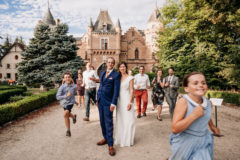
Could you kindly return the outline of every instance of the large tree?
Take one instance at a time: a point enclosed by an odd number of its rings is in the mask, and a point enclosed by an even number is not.
[[[68,31],[68,26],[65,24],[59,24],[52,28],[47,25],[41,23],[36,26],[34,33],[34,38],[30,39],[30,43],[22,54],[23,61],[19,64],[18,72],[19,70],[19,80],[25,83],[29,86],[37,84],[42,84],[48,87],[53,86],[54,83],[60,83],[62,79],[62,74],[67,71],[71,72],[73,74],[77,74],[77,70],[81,68],[84,64],[82,59],[76,55],[77,47],[75,43],[75,39],[71,36],[67,35]]]
[[[194,71],[200,71],[205,74],[210,87],[221,88],[223,89],[231,87],[240,87],[239,72],[239,60],[240,54],[239,49],[240,31],[240,13],[239,4],[237,0],[230,1],[226,0],[197,0],[199,1],[191,0],[170,0],[161,10],[165,28],[165,30],[159,32],[158,42],[159,50],[158,55],[160,59],[160,65],[168,67],[173,66],[177,69],[179,76],[182,78],[184,74]]]

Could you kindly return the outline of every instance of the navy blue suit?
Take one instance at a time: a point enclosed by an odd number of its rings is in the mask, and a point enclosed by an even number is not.
[[[103,71],[101,74],[100,79],[100,86],[98,90],[97,97],[97,98],[99,109],[100,123],[102,130],[103,137],[107,140],[109,146],[113,146],[113,112],[110,111],[110,108],[111,104],[117,105],[118,95],[119,97],[120,85],[120,74],[114,70],[107,76],[109,77],[105,78],[106,72],[107,71]]]

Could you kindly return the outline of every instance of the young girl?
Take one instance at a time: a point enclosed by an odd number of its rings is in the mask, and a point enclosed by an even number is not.
[[[78,73],[78,79],[76,79],[77,89],[78,101],[79,99],[78,103],[79,101],[79,106],[81,106],[81,104],[84,104],[84,97],[85,87],[84,86],[82,73]]]
[[[69,117],[71,117],[73,120],[74,125],[76,123],[76,119],[77,115],[75,113],[74,116],[71,112],[71,110],[75,102],[75,98],[76,86],[73,82],[73,80],[71,74],[72,73],[67,72],[65,74],[64,72],[62,84],[59,88],[56,96],[57,100],[61,100],[60,101],[61,106],[64,108],[64,114],[65,124],[67,129],[66,134],[66,136],[71,136],[70,127],[70,121]]]
[[[208,89],[205,78],[203,74],[199,72],[192,72],[184,77],[183,82],[183,86],[186,93],[181,99],[177,102],[173,117],[172,124],[172,133],[170,136],[171,151],[172,153],[170,160],[176,160],[174,159],[183,160],[195,160],[193,159],[202,160],[213,160],[214,145],[213,140],[213,135],[208,131],[208,125],[212,131],[215,135],[219,135],[220,133],[219,129],[215,127],[211,119],[211,103],[204,96]]]

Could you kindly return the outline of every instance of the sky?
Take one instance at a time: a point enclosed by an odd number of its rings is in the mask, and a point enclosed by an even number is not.
[[[130,27],[135,27],[142,30],[146,28],[147,21],[153,12],[156,5],[161,8],[164,4],[166,0],[49,0],[49,6],[54,19],[58,18],[62,22],[68,24],[69,28],[69,34],[77,37],[81,37],[85,33],[86,33],[90,18],[95,22],[100,11],[100,9],[108,10],[110,16],[114,25],[116,24],[118,17],[124,34]],[[8,35],[11,41],[14,41],[16,37],[22,36],[25,43],[29,43],[29,38],[32,38],[34,29],[40,19],[41,20],[44,16],[48,7],[48,0],[0,0],[0,36],[4,38]],[[0,43],[3,43],[3,40],[0,40]]]

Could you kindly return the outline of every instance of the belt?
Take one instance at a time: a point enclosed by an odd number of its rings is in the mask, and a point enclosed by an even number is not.
[[[147,89],[145,89],[137,89],[137,91],[143,91]]]
[[[87,90],[93,90],[97,88],[95,88],[87,88]]]

